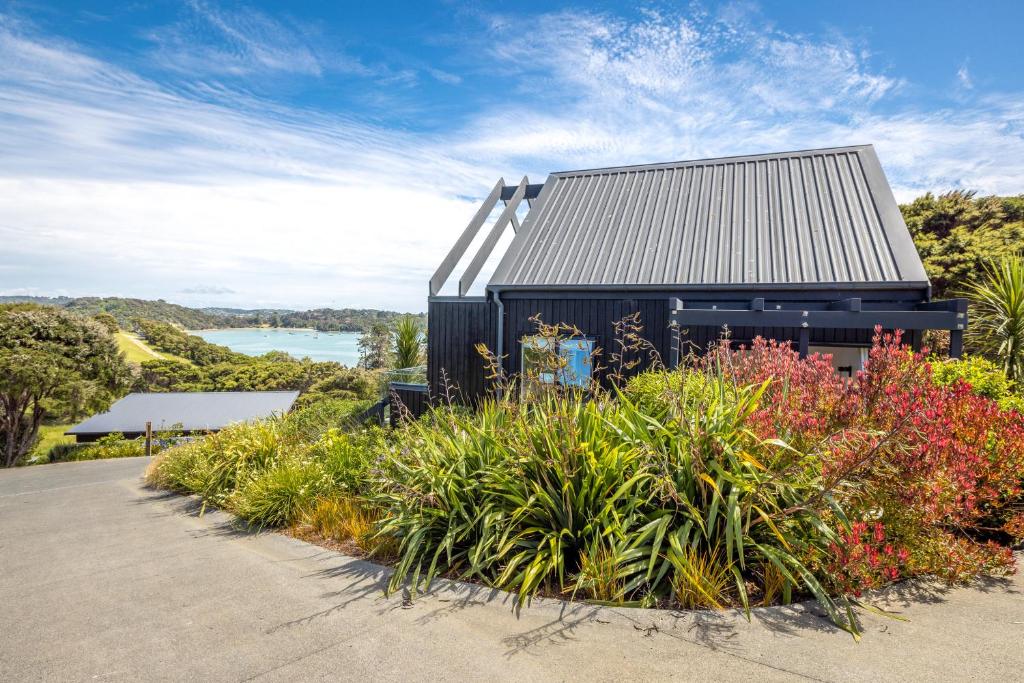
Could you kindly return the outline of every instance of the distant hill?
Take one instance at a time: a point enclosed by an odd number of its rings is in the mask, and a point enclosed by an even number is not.
[[[371,309],[318,309],[306,311],[297,311],[285,309],[193,308],[167,302],[115,297],[58,297],[0,296],[0,303],[15,303],[28,302],[62,307],[88,316],[103,312],[112,314],[124,329],[136,329],[136,320],[150,320],[169,323],[188,330],[216,328],[269,326],[299,328],[314,328],[321,331],[362,332],[378,321],[390,325],[404,314],[396,312]],[[418,318],[425,322],[425,315],[419,313]]]

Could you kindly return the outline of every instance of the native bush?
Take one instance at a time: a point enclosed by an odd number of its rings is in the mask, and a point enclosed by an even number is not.
[[[970,386],[972,392],[995,401],[1005,410],[1016,410],[1024,415],[1024,398],[1020,394],[1016,383],[1008,378],[1002,368],[994,362],[981,356],[970,355],[960,359],[931,359],[932,379],[938,386],[949,386],[961,381]]]
[[[841,497],[850,514],[865,517],[880,513],[885,533],[910,553],[904,573],[934,573],[955,581],[972,577],[976,567],[1006,565],[1011,561],[1005,550],[969,542],[971,536],[985,536],[986,530],[1009,524],[1020,509],[1024,461],[1024,421],[1016,410],[1002,410],[997,402],[973,391],[966,382],[934,378],[933,365],[901,344],[899,336],[877,334],[865,369],[850,380],[827,377],[822,359],[800,360],[788,346],[757,339],[751,349],[733,350],[723,343],[705,362],[723,364],[738,383],[771,380],[765,399],[751,417],[751,425],[763,439],[779,436],[820,451],[826,488],[838,491],[842,485],[856,484]],[[947,555],[986,555],[987,560]],[[964,572],[949,570],[962,564]]]
[[[275,461],[269,468],[253,472],[251,476],[240,483],[228,502],[228,507],[242,518],[260,528],[271,526],[283,526],[295,522],[301,512],[309,507],[311,503],[330,489],[330,481],[321,464],[313,459],[291,455]]]
[[[614,604],[709,607],[773,604],[810,596],[823,605],[835,623],[856,633],[850,597],[902,577],[928,574],[956,582],[1011,566],[1006,540],[1024,537],[1024,417],[996,400],[1003,386],[976,362],[933,364],[900,343],[899,336],[878,333],[865,368],[850,379],[838,376],[825,355],[801,359],[789,345],[756,340],[750,348],[734,348],[725,340],[701,358],[688,357],[681,368],[640,373],[624,361],[609,368],[612,388],[563,386],[526,376],[527,391],[495,371],[499,390],[474,409],[438,404],[423,417],[388,431],[351,424],[352,403],[318,404],[287,417],[236,427],[162,453],[148,474],[151,483],[197,494],[262,526],[292,525],[300,532],[396,563],[388,589],[424,590],[435,576],[461,577],[516,592],[520,604],[535,595],[561,595]],[[574,333],[564,326],[547,326],[546,334]],[[624,344],[614,354],[635,354]]]
[[[380,529],[400,540],[400,557],[389,587],[394,590],[408,582],[416,590],[438,574],[454,574],[518,592],[520,602],[537,593],[577,592],[607,602],[654,605],[685,595],[688,605],[750,605],[750,592],[764,593],[757,569],[770,564],[784,577],[786,598],[795,590],[815,596],[843,628],[854,628],[842,605],[830,596],[808,564],[839,541],[834,522],[844,515],[830,496],[823,495],[818,462],[777,439],[759,439],[745,424],[760,404],[766,386],[744,387],[731,386],[722,374],[708,371],[704,381],[681,383],[701,387],[685,415],[655,418],[625,396],[600,396],[585,400],[573,393],[549,392],[527,404],[489,400],[474,414],[442,411],[404,428],[390,481],[374,500],[387,511]]]

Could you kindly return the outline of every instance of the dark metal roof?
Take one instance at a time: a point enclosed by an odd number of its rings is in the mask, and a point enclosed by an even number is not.
[[[928,287],[928,279],[872,145],[556,173],[549,176],[535,204],[488,284],[489,288],[593,288],[698,286],[710,288],[745,285],[794,286],[870,285]]]
[[[253,420],[286,413],[300,393],[296,391],[265,391],[261,392],[190,392],[168,393],[132,393],[114,403],[109,411],[94,416],[68,430],[66,434],[91,434],[144,432],[146,422],[150,420],[154,431],[167,430],[178,424],[185,431],[218,430],[233,423]]]

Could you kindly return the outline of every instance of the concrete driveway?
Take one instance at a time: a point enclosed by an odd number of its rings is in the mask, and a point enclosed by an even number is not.
[[[0,680],[305,680],[316,679],[619,680],[623,679],[874,680],[1020,679],[1024,673],[1024,581],[1019,577],[944,592],[925,587],[904,587],[888,596],[887,603],[909,622],[864,614],[864,640],[858,644],[807,607],[758,610],[751,624],[737,614],[671,613],[538,603],[516,616],[499,595],[454,585],[410,603],[400,596],[383,599],[379,568],[275,533],[253,534],[236,531],[227,515],[211,512],[200,518],[190,500],[144,489],[140,484],[145,458],[41,466],[0,472]]]

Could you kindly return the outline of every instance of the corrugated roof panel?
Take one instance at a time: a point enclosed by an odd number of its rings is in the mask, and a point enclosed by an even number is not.
[[[927,277],[871,145],[799,152],[558,173],[550,176],[541,194],[491,280],[490,287],[616,287],[705,285],[709,286],[873,283],[927,285]]]
[[[288,412],[298,396],[299,391],[254,391],[250,392],[199,392],[131,393],[114,403],[107,412],[98,414],[69,429],[68,434],[91,434],[144,432],[146,421],[151,422],[155,431],[169,430],[176,425],[187,431],[217,430],[234,423],[260,419]]]

